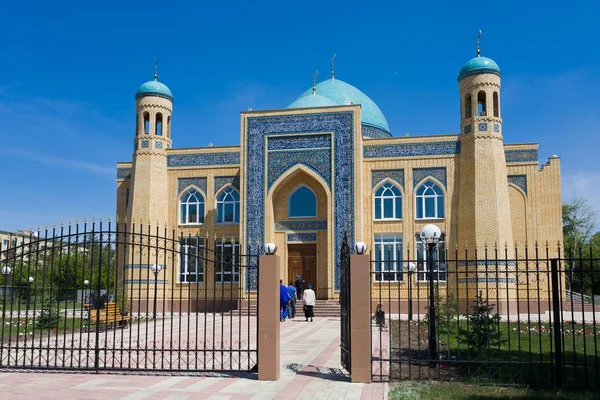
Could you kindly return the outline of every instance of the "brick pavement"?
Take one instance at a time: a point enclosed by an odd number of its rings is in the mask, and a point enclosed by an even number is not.
[[[188,399],[232,400],[239,399],[307,399],[314,400],[337,399],[381,399],[386,397],[387,386],[379,382],[367,385],[351,383],[340,365],[340,319],[317,319],[312,323],[300,319],[282,322],[281,337],[281,371],[280,380],[273,382],[259,382],[255,374],[230,375],[215,373],[208,373],[201,376],[173,376],[96,374],[11,372],[0,374],[0,391],[2,399],[10,400],[15,399],[119,399],[127,400],[156,399],[182,400]]]

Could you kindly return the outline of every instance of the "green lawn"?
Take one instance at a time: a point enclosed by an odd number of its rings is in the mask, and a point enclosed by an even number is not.
[[[573,400],[587,400],[598,399],[598,394],[591,391],[574,392],[551,390],[536,390],[528,388],[472,385],[461,383],[437,382],[403,382],[395,386],[389,393],[389,400],[461,400],[466,399],[471,400],[482,399],[519,399],[544,400],[548,399]]]
[[[555,347],[553,330],[549,323],[531,324],[501,322],[493,327],[499,333],[500,341],[492,345],[470,350],[466,344],[461,341],[459,331],[467,329],[465,321],[442,324],[438,326],[438,346],[440,361],[434,368],[419,361],[427,360],[427,324],[414,322],[409,325],[405,322],[391,321],[392,349],[392,360],[401,361],[395,369],[392,364],[392,378],[401,379],[414,379],[418,377],[481,383],[516,384],[542,386],[552,386],[555,382]],[[600,370],[599,359],[595,356],[600,350],[598,340],[592,325],[565,324],[563,332],[563,350],[564,358],[563,381],[566,386],[577,387],[594,387],[600,384]],[[410,368],[410,364],[420,364],[419,369]],[[411,361],[407,360],[407,353],[411,354]],[[600,326],[595,329],[600,335]],[[409,329],[411,334],[410,343],[408,333]]]

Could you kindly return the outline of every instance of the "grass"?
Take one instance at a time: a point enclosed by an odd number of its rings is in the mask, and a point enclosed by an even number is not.
[[[548,399],[573,400],[589,400],[598,398],[598,394],[591,391],[583,391],[576,392],[549,390],[537,390],[529,388],[515,387],[483,386],[473,385],[461,383],[439,382],[403,382],[396,385],[388,394],[390,400],[450,400],[519,399],[544,400]]]
[[[501,337],[500,343],[475,350],[469,350],[466,344],[460,341],[459,329],[467,329],[465,321],[456,321],[438,326],[438,348],[440,359],[433,368],[422,362],[427,359],[427,327],[426,323],[391,321],[390,330],[392,342],[392,378],[413,379],[420,377],[483,383],[516,384],[543,386],[554,385],[556,375],[554,334],[551,326],[547,323],[515,323],[501,322],[495,326]],[[600,367],[596,353],[598,336],[594,336],[594,326],[565,323],[562,333],[564,358],[563,381],[566,386],[577,387],[591,387],[600,383]],[[600,326],[595,330],[600,335]],[[419,366],[411,368],[411,364]]]
[[[26,340],[37,339],[51,332],[55,334],[60,334],[78,331],[83,327],[86,321],[81,318],[61,318],[54,328],[40,327],[31,317],[26,319],[22,317],[19,319],[15,318],[4,321],[4,326],[0,327],[0,340],[7,340],[10,338],[13,340]]]

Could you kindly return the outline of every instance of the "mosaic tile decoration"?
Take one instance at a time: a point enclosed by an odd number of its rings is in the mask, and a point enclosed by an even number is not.
[[[287,241],[290,242],[316,242],[317,240],[317,234],[315,233],[290,233],[292,234],[287,234]]]
[[[132,168],[126,167],[128,168],[117,168],[117,179],[129,179],[131,176]]]
[[[495,123],[493,127],[494,132],[500,132],[500,128],[499,124]]]
[[[247,178],[246,191],[246,236],[247,244],[256,245],[263,242],[264,238],[265,180],[264,172],[265,166],[265,137],[273,136],[308,133],[332,132],[335,172],[331,179],[334,193],[333,228],[335,237],[333,250],[335,259],[334,270],[335,279],[334,288],[339,291],[340,285],[340,275],[339,256],[344,230],[348,231],[350,243],[354,243],[354,145],[354,116],[352,112],[322,112],[324,113],[252,117],[247,118],[246,145],[248,155],[246,169]],[[255,290],[256,277],[254,272],[250,271],[247,281],[249,289]]]
[[[445,188],[447,186],[446,177],[446,167],[438,167],[436,168],[415,168],[412,170],[413,174],[413,188],[417,187],[417,184],[427,177],[432,177],[436,179],[442,183]]]
[[[479,123],[478,126],[478,131],[482,131],[484,132],[488,130],[488,124],[486,123]]]
[[[534,162],[539,162],[537,149],[525,149],[523,150],[505,150],[506,163]]]
[[[194,186],[202,190],[205,195],[207,192],[207,177],[192,177],[190,178],[178,178],[178,196],[181,194],[183,190],[190,186]]]
[[[238,176],[219,176],[214,178],[214,192],[215,194],[222,189],[225,185],[230,185],[239,191],[240,187],[240,177]]]
[[[399,157],[410,157],[436,155],[453,155],[460,154],[460,141],[455,141],[432,142],[422,143],[403,143],[380,145],[364,145],[363,152],[364,158],[376,158]]]
[[[149,148],[150,146],[150,141],[148,140],[142,140],[141,147],[144,148]]]
[[[301,151],[285,151],[269,152],[268,157],[268,181],[267,190],[270,190],[275,181],[286,171],[292,167],[301,164],[307,166],[321,176],[330,188],[331,186],[331,150],[303,150]]]
[[[472,131],[472,126],[469,124],[468,124],[464,126],[464,133],[466,134],[470,134]]]
[[[281,221],[275,222],[274,226],[274,230],[279,232],[286,231],[291,231],[293,232],[310,230],[311,231],[322,231],[327,229],[327,220],[289,220],[287,221]]]
[[[271,137],[268,138],[268,150],[282,150],[303,149],[326,148],[331,148],[331,135],[302,135],[300,136],[293,136]]]
[[[154,285],[156,280],[152,279],[124,279],[123,282],[125,284],[135,284]],[[156,282],[157,286],[158,285],[168,284],[168,280],[162,279],[157,279]]]
[[[123,269],[148,269],[154,264],[125,264],[123,267]],[[161,264],[161,270],[165,270],[167,269],[167,265],[163,264]]]
[[[380,128],[374,126],[363,124],[362,125],[362,134],[364,137],[373,138],[391,138],[392,136],[390,133]]]
[[[404,169],[396,169],[394,170],[372,170],[371,182],[372,184],[372,190],[376,186],[382,181],[386,179],[391,179],[400,184],[401,188],[404,188]]]
[[[185,154],[177,154],[167,155],[167,166],[170,167],[205,166],[222,165],[239,165],[240,161],[240,152],[223,152],[221,153],[207,153]]]
[[[159,149],[162,148],[162,142],[160,141],[155,141],[155,147]]]
[[[520,188],[524,191],[525,194],[527,194],[527,176],[525,175],[509,175],[508,178],[508,182]]]

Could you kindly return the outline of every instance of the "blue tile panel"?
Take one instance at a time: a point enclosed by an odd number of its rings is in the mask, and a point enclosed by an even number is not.
[[[297,135],[294,136],[268,137],[268,150],[284,150],[299,149],[322,148],[331,148],[331,135]]]
[[[390,133],[380,128],[374,126],[363,124],[362,125],[362,134],[364,137],[375,138],[391,138],[392,136]]]
[[[194,186],[202,190],[202,191],[206,196],[207,190],[207,177],[192,177],[188,178],[178,178],[178,197],[183,191],[190,186]]]
[[[309,231],[319,231],[327,229],[327,220],[289,220],[287,221],[281,221],[275,222],[274,229],[276,231],[290,231],[294,232],[311,230]]]
[[[123,267],[123,269],[148,269],[154,264],[125,264]],[[167,269],[167,265],[161,264],[162,269],[160,270],[165,270]]]
[[[238,176],[220,176],[214,178],[214,192],[216,193],[224,187],[224,186],[229,185],[233,186],[233,187],[239,191],[240,187],[240,177]]]
[[[306,150],[299,151],[285,151],[269,152],[268,159],[268,190],[270,190],[275,181],[286,171],[292,167],[301,164],[310,168],[322,177],[329,187],[331,187],[331,150]]]
[[[317,240],[317,234],[315,233],[290,233],[292,234],[287,234],[287,241],[290,242],[316,242]]]
[[[247,118],[246,147],[248,154],[246,169],[247,180],[246,185],[246,243],[253,246],[264,242],[265,185],[269,184],[265,180],[265,137],[296,134],[332,132],[335,171],[331,181],[334,191],[333,229],[335,237],[333,250],[335,259],[334,269],[335,281],[334,286],[337,291],[340,287],[340,277],[339,256],[344,229],[348,230],[350,243],[354,243],[354,114],[350,112],[323,112],[325,113],[252,117]],[[249,288],[254,290],[255,277],[251,272],[248,277]]]
[[[207,166],[220,165],[239,165],[240,161],[240,152],[222,152],[220,153],[206,153],[184,154],[173,154],[167,156],[167,167]]]
[[[468,124],[464,126],[464,133],[466,134],[470,134],[472,131],[472,126],[469,124]]]
[[[496,123],[495,123],[493,127],[495,133],[496,132],[500,132],[500,125]]]
[[[412,170],[413,174],[413,188],[416,187],[419,182],[428,177],[432,177],[436,179],[442,183],[445,188],[447,186],[446,179],[446,167],[438,167],[436,168],[416,168]]]
[[[364,159],[365,158],[408,157],[425,156],[436,155],[453,155],[460,154],[460,141],[444,141],[442,142],[406,143],[401,143],[380,145],[364,145],[363,152]]]
[[[373,170],[371,178],[372,188],[374,188],[382,181],[386,179],[391,179],[395,181],[400,184],[401,188],[404,188],[404,169],[395,169],[393,170]]]
[[[537,149],[526,149],[522,150],[505,150],[506,163],[534,162],[538,162],[538,153]]]
[[[527,194],[527,176],[525,175],[509,175],[508,178],[508,182],[520,188],[524,191],[525,194]]]
[[[488,130],[488,123],[479,123],[478,126],[478,131],[482,131],[484,132]]]
[[[131,176],[132,168],[128,168],[118,168],[117,171],[117,179],[129,179]]]

